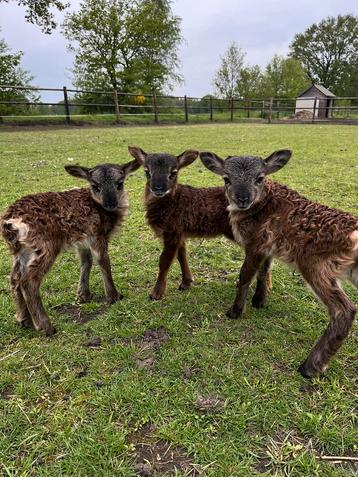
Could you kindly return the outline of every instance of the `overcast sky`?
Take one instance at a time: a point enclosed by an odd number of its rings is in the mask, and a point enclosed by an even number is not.
[[[310,25],[327,16],[351,13],[358,15],[358,0],[186,0],[174,0],[172,4],[173,11],[182,18],[182,30],[185,41],[180,50],[180,56],[182,63],[182,71],[185,81],[184,85],[175,88],[174,93],[200,97],[213,91],[212,79],[219,62],[229,43],[235,40],[247,53],[246,57],[247,63],[264,66],[274,54],[287,54],[288,46],[295,33],[302,32]],[[71,76],[72,56],[66,49],[66,42],[58,29],[51,35],[44,35],[37,26],[25,22],[23,8],[16,5],[15,0],[8,3],[0,2],[0,25],[3,30],[0,34],[14,51],[22,50],[24,54],[22,65],[34,75],[34,84],[45,87],[71,86]],[[70,0],[71,8],[75,9],[79,4],[80,0]],[[63,16],[59,13],[57,17],[60,23]]]

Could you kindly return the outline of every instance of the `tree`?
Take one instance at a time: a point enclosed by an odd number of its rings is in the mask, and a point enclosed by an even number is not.
[[[238,95],[243,98],[259,98],[263,96],[264,86],[264,76],[261,69],[257,64],[252,66],[248,66],[241,69],[240,76],[238,81],[236,90]]]
[[[25,17],[27,21],[31,23],[36,24],[41,27],[43,32],[49,34],[56,27],[56,23],[54,20],[54,15],[49,9],[53,7],[60,11],[64,10],[69,4],[61,0],[0,0],[0,4],[2,2],[8,3],[11,1],[16,1],[19,6],[24,6],[26,10]]]
[[[311,25],[304,33],[296,34],[290,46],[290,56],[301,61],[303,66],[312,82],[318,82],[330,89],[336,94],[346,94],[352,79],[351,75],[358,63],[358,17],[351,15],[338,16],[337,18],[329,17],[316,24]],[[356,90],[358,95],[358,85],[356,82]]]
[[[266,67],[264,77],[264,96],[269,97],[294,98],[306,88],[310,85],[310,81],[301,64],[296,58],[286,58],[282,56],[274,55],[270,63]]]
[[[218,95],[223,98],[230,98],[238,96],[237,87],[240,77],[241,71],[244,66],[244,60],[245,54],[242,49],[238,46],[236,42],[233,42],[228,48],[225,54],[221,59],[221,64],[214,77],[213,84]]]
[[[0,39],[0,86],[0,101],[15,101],[24,102],[33,101],[36,99],[31,91],[17,90],[9,89],[3,86],[15,86],[24,87],[29,86],[33,78],[29,73],[20,66],[21,60],[23,54],[22,52],[12,53],[8,46],[3,39]],[[2,115],[20,112],[24,109],[24,105],[8,105],[0,105],[0,112]]]
[[[157,0],[84,0],[81,4],[78,12],[66,15],[62,30],[69,43],[69,49],[75,53],[74,82],[80,88],[92,88],[116,89],[124,91],[160,92],[164,87],[171,88],[173,83],[181,80],[176,71],[179,64],[177,50],[182,39],[180,31],[180,19],[173,15],[168,2]]]

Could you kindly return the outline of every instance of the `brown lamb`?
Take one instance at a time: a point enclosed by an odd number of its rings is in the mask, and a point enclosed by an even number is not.
[[[223,235],[230,240],[234,240],[227,209],[228,204],[223,187],[197,188],[177,183],[177,174],[180,169],[192,163],[198,156],[198,152],[189,150],[178,156],[160,153],[148,154],[138,147],[129,147],[130,154],[143,165],[147,176],[147,183],[145,189],[145,200],[146,216],[148,223],[158,237],[163,241],[164,247],[159,263],[159,272],[156,284],[150,296],[154,300],[160,300],[165,293],[168,271],[175,257],[179,260],[182,274],[182,280],[179,290],[189,289],[193,280],[187,258],[185,239],[193,237],[204,237],[208,238]],[[270,259],[261,268],[258,278],[256,291],[253,298],[252,305],[258,308],[263,306],[267,296],[267,292],[271,287]]]
[[[56,331],[51,323],[42,303],[39,290],[42,279],[52,266],[57,256],[63,249],[73,246],[77,247],[81,263],[80,281],[78,291],[78,299],[82,302],[90,300],[89,277],[94,255],[102,271],[107,301],[112,303],[123,297],[117,292],[112,276],[108,248],[109,240],[121,224],[127,213],[128,207],[127,194],[123,187],[126,176],[141,165],[135,161],[122,165],[106,164],[88,168],[77,166],[65,166],[66,171],[71,175],[85,179],[91,184],[90,188],[76,189],[60,192],[49,192],[26,196],[13,203],[2,216],[0,222],[0,230],[14,257],[11,279],[11,287],[16,307],[16,319],[22,327],[32,327],[48,336]]]
[[[230,203],[229,207],[230,219],[236,241],[244,246],[246,254],[245,260],[241,269],[237,295],[232,307],[228,312],[229,318],[236,318],[242,314],[249,286],[262,263],[269,257],[276,257],[299,270],[310,287],[327,308],[330,316],[330,324],[317,342],[306,360],[300,365],[299,370],[304,377],[312,377],[320,374],[327,368],[330,358],[336,353],[347,337],[352,326],[356,309],[342,289],[340,283],[345,277],[358,287],[358,217],[309,200],[287,187],[267,179],[266,176],[282,168],[291,157],[291,150],[279,150],[264,160],[258,157],[229,157],[224,161],[213,153],[205,152],[200,154],[201,159],[206,167],[224,178],[227,197]]]

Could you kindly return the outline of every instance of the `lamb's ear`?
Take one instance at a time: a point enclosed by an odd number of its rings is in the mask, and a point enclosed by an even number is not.
[[[144,165],[146,157],[147,157],[147,153],[142,150],[141,148],[133,146],[128,146],[128,150],[131,155],[142,165]]]
[[[205,167],[214,173],[218,174],[219,175],[223,175],[224,171],[224,160],[215,154],[211,152],[201,152],[200,154],[200,158]]]
[[[279,170],[286,165],[292,155],[292,151],[290,150],[282,149],[284,150],[280,150],[276,151],[269,156],[264,160],[265,166],[266,164],[266,174],[271,174]]]
[[[119,166],[124,173],[125,177],[129,176],[128,175],[136,170],[141,167],[142,164],[136,159],[137,160],[131,161],[120,166]]]
[[[180,169],[189,165],[193,162],[195,161],[199,154],[199,152],[195,150],[186,150],[181,154],[177,156],[177,165],[178,169]]]
[[[82,178],[88,180],[90,168],[80,166],[76,165],[66,165],[64,167],[66,171],[66,172],[75,177],[76,177]]]

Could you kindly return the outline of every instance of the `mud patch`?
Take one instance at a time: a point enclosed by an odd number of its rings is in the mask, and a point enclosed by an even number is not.
[[[134,359],[135,363],[139,369],[143,369],[148,371],[152,371],[155,366],[155,352],[164,344],[169,340],[170,336],[167,330],[163,327],[159,327],[154,329],[149,329],[145,331],[144,335],[134,340],[134,343],[139,347],[139,351],[135,354]]]
[[[12,387],[10,386],[5,386],[0,389],[0,399],[8,401],[8,400],[12,399],[13,391]]]
[[[71,304],[61,304],[63,305],[58,305],[54,307],[55,310],[63,314],[68,316],[74,323],[79,324],[84,324],[103,314],[109,307],[106,305],[102,305],[97,309],[92,311],[88,311],[84,309],[79,305]]]
[[[169,340],[170,336],[168,332],[165,328],[161,326],[161,327],[146,330],[143,336],[134,341],[140,348],[145,349],[155,349],[153,350],[159,349],[161,345],[162,345]]]
[[[92,348],[96,348],[100,347],[102,343],[102,339],[100,337],[96,336],[94,336],[87,340],[83,345],[85,347]]]
[[[185,449],[175,446],[169,442],[158,438],[152,434],[155,432],[155,425],[147,424],[140,429],[129,436],[129,441],[134,447],[134,452],[135,462],[134,467],[135,475],[145,477],[150,477],[159,475],[168,476],[176,476],[178,472],[183,476],[193,477],[202,475],[199,472],[198,467],[190,456],[186,454]]]
[[[206,395],[199,395],[194,405],[195,409],[203,412],[210,413],[215,413],[219,412],[223,410],[225,405],[225,401],[216,394],[210,394]]]
[[[300,392],[306,394],[311,395],[319,391],[319,387],[318,386],[311,383],[305,383],[301,385],[299,389]]]
[[[186,380],[190,380],[194,378],[195,376],[201,372],[201,368],[191,367],[188,366],[184,368],[183,373],[183,378]]]

